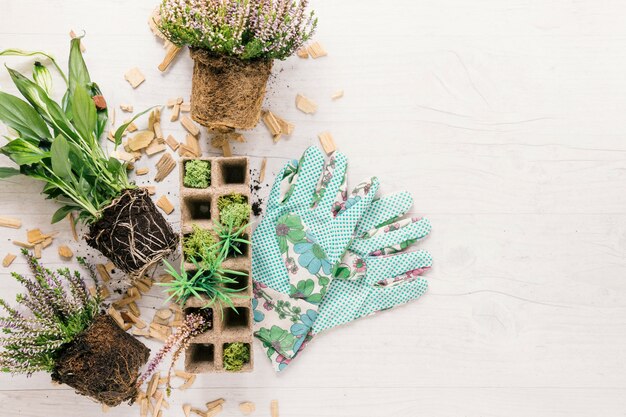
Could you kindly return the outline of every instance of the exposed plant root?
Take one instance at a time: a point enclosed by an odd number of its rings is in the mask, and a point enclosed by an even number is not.
[[[140,188],[126,190],[103,211],[103,218],[91,225],[86,240],[89,246],[99,250],[119,268],[134,278],[142,276],[146,270],[157,264],[177,247],[178,235],[174,233],[171,227],[156,207],[150,198],[147,190]]]

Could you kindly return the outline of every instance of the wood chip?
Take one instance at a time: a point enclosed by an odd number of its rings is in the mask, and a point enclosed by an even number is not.
[[[188,134],[185,141],[188,148],[193,152],[196,157],[200,157],[201,155],[201,151],[198,139],[190,134]]]
[[[174,207],[167,197],[163,195],[157,200],[156,205],[163,210],[166,214],[170,214],[174,211]]]
[[[265,125],[273,136],[282,133],[281,126],[275,116],[271,111],[265,111],[262,117]]]
[[[300,58],[304,59],[308,59],[309,58],[309,54],[306,48],[307,47],[301,47],[296,51],[296,55]]]
[[[2,264],[4,268],[9,267],[16,258],[16,255],[12,254],[13,253],[8,253],[3,259]]]
[[[184,128],[191,134],[194,136],[198,136],[200,134],[200,130],[194,122],[187,116],[183,116],[181,119],[181,123]]]
[[[86,49],[82,40],[81,38],[79,45],[80,45],[80,50],[83,54],[86,50]],[[71,38],[71,39],[75,39],[77,36],[73,30],[70,30],[69,34]]]
[[[145,81],[145,77],[137,67],[135,67],[131,69],[124,75],[124,77],[129,83],[132,87],[134,89],[136,88]]]
[[[122,161],[130,163],[134,162],[136,158],[134,154],[127,152],[122,149],[119,148],[110,153],[112,156]]]
[[[187,372],[183,370],[175,370],[174,373],[177,377],[185,379],[187,379],[191,378],[195,374]]]
[[[166,140],[167,145],[174,151],[176,151],[178,148],[180,144],[172,135],[169,135]]]
[[[130,133],[134,132],[138,130],[138,128],[135,124],[134,122],[128,125],[126,129],[126,132],[130,132]],[[124,124],[126,123],[128,122],[124,122]]]
[[[180,144],[178,150],[178,154],[183,157],[196,157],[195,151],[185,144]]]
[[[171,122],[177,121],[180,115],[180,104],[178,104],[176,103],[173,107],[172,113],[170,119]]]
[[[173,108],[178,102],[178,98],[171,98],[166,102],[166,106],[169,108]]]
[[[344,90],[336,90],[331,96],[332,99],[335,100],[336,100],[343,97],[344,95]]]
[[[181,408],[183,408],[184,416],[186,417],[190,417],[191,408],[193,408],[190,405],[186,404]]]
[[[104,264],[96,264],[95,266],[98,273],[100,277],[103,282],[109,282],[111,278]]]
[[[160,309],[155,312],[155,316],[160,318],[161,319],[165,320],[169,320],[173,314],[171,310],[167,308],[165,309]]]
[[[222,146],[223,156],[225,157],[229,157],[233,156],[231,147],[230,142],[224,142],[224,144]]]
[[[147,417],[148,409],[148,400],[147,398],[143,398],[141,401],[140,406],[140,416],[143,417]]]
[[[307,50],[310,56],[314,59],[316,59],[322,57],[327,56],[327,52],[319,42],[315,42],[313,43],[312,43],[307,46]]]
[[[312,114],[316,112],[318,107],[317,106],[313,101],[304,96],[300,94],[297,94],[296,99],[296,107],[303,112],[307,114]]]
[[[37,243],[41,242],[46,238],[43,234],[40,229],[32,229],[27,231],[27,239],[29,243]]]
[[[102,404],[101,406],[103,414],[104,413],[108,413],[110,410],[109,406],[105,405],[107,404]]]
[[[247,401],[239,404],[239,408],[241,412],[245,415],[248,415],[255,411],[256,407],[254,403],[249,401]]]
[[[270,411],[271,417],[279,417],[279,407],[278,400],[272,400],[270,404]]]
[[[259,176],[259,182],[263,182],[265,178],[266,167],[267,163],[267,159],[268,158],[264,157],[261,163],[261,166]]]
[[[156,187],[154,186],[143,186],[142,188],[146,189],[147,190],[149,195],[154,195],[156,192]]]
[[[163,139],[163,134],[160,122],[155,122],[153,126],[153,130],[156,138],[159,139]]]
[[[130,112],[131,114],[134,110],[134,109],[133,105],[127,104],[120,104],[120,109],[125,112]]]
[[[146,391],[146,395],[149,399],[153,396],[156,391],[158,387],[158,381],[160,378],[160,372],[155,372],[152,376],[148,384]]]
[[[191,104],[189,103],[184,103],[186,104],[181,104],[180,108],[181,112],[190,112],[191,110]]]
[[[330,132],[323,132],[318,135],[321,144],[324,150],[327,154],[330,154],[336,150],[336,145],[332,136]]]
[[[131,311],[126,312],[126,313],[130,319],[135,325],[138,329],[143,329],[147,327],[147,323],[143,321],[140,317],[133,312]]]
[[[214,408],[223,404],[224,404],[225,400],[223,398],[219,398],[219,399],[214,400],[206,403],[206,407],[208,411],[210,411]]]
[[[52,238],[49,237],[45,239],[44,240],[41,244],[44,249],[48,247],[52,244],[53,241]]]
[[[181,390],[185,390],[191,387],[195,381],[196,380],[196,376],[197,375],[193,374],[188,378],[187,378],[185,382],[178,388]]]
[[[163,398],[163,393],[160,391],[156,391],[154,395],[154,397],[156,400],[156,402],[154,406],[153,417],[158,417],[159,412],[160,414]]]
[[[59,256],[67,260],[71,259],[73,257],[73,253],[71,249],[66,245],[60,245],[58,249]]]
[[[167,69],[181,50],[181,48],[175,45],[170,43],[167,49],[166,54],[162,62],[158,65],[158,69],[162,72],[166,71]]]
[[[276,119],[280,126],[281,133],[285,135],[290,136],[295,128],[295,126],[291,123],[280,117],[276,115],[274,115]]]
[[[35,245],[27,242],[18,241],[16,240],[12,240],[12,243],[17,246],[27,249],[33,249]]]
[[[151,156],[157,153],[162,152],[166,150],[166,146],[165,145],[158,142],[158,139],[154,139],[150,145],[145,149],[146,155]]]
[[[155,182],[159,182],[166,178],[172,171],[176,166],[176,162],[169,153],[165,153],[156,164],[157,173],[155,177]]]
[[[112,317],[118,325],[122,328],[124,328],[125,323],[121,315],[116,309],[111,306],[112,307],[109,307],[107,311],[108,315]]]
[[[21,220],[15,218],[5,217],[0,217],[0,227],[4,227],[17,229],[21,227],[22,223]]]
[[[42,255],[42,250],[43,248],[41,244],[36,244],[34,247],[34,256],[36,259],[40,259]]]
[[[133,301],[128,304],[129,311],[130,310],[135,316],[139,317],[141,313],[135,301]],[[146,325],[147,327],[147,324]]]
[[[127,145],[131,151],[136,151],[141,150],[149,146],[155,137],[154,131],[149,130],[142,131],[138,131],[135,135],[128,139]]]
[[[143,167],[136,170],[136,175],[142,176],[140,175],[145,175],[149,172],[149,168],[147,167]]]
[[[206,417],[213,417],[217,415],[222,412],[223,408],[223,405],[220,404],[206,411]]]
[[[70,223],[70,224],[72,235],[75,241],[78,241],[78,236],[76,228],[76,222],[73,213],[69,213],[67,217]]]

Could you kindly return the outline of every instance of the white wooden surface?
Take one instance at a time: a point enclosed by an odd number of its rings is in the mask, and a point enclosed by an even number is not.
[[[285,375],[275,376],[257,346],[257,368],[249,375],[204,375],[186,392],[173,392],[169,416],[182,416],[181,403],[200,405],[219,396],[228,400],[224,416],[238,416],[238,401],[256,401],[259,416],[268,416],[270,399],[280,400],[281,416],[620,416],[626,415],[626,192],[626,126],[623,119],[626,106],[626,4],[619,0],[440,0],[435,2],[404,0],[390,2],[315,0],[320,22],[317,38],[329,51],[329,57],[314,61],[295,58],[277,64],[265,106],[297,124],[293,137],[274,146],[263,125],[246,135],[248,143],[234,147],[235,153],[249,155],[257,168],[263,155],[269,157],[268,173],[274,173],[287,158],[297,157],[323,130],[330,130],[350,160],[352,181],[374,173],[380,177],[386,191],[409,190],[416,196],[415,212],[429,216],[435,228],[423,245],[435,258],[428,294],[419,302],[337,329],[319,337]],[[164,52],[145,24],[155,1],[0,0],[0,48],[44,49],[65,61],[69,29],[85,30],[88,66],[112,106],[128,101],[140,109],[189,92],[191,61],[185,53],[164,76],[155,69]],[[100,413],[99,406],[65,388],[51,385],[47,374],[24,378],[0,376],[0,416],[40,416],[81,417]],[[55,206],[39,196],[40,185],[23,178],[1,183],[0,214],[20,216],[28,226],[50,229],[48,223]],[[292,103],[298,91],[318,101],[321,110],[313,117],[298,112]],[[148,80],[134,92],[123,79],[123,72],[138,65]],[[15,250],[9,239],[24,237],[23,230],[1,229],[0,254]],[[12,297],[18,288],[5,270],[1,270],[0,289],[3,297]],[[70,240],[67,224],[59,224],[60,239],[82,254],[87,248]],[[158,186],[158,192],[176,196],[176,175]],[[109,412],[109,416],[138,416],[138,408],[122,406]],[[147,310],[160,305],[162,297],[156,289],[142,306]],[[52,249],[43,258],[52,266],[63,266]],[[8,64],[26,71],[29,60],[9,59]],[[0,80],[2,89],[14,91],[4,70]],[[344,88],[345,98],[332,103],[330,93]],[[164,129],[182,139],[181,127],[169,124]],[[177,225],[178,211],[169,218]]]

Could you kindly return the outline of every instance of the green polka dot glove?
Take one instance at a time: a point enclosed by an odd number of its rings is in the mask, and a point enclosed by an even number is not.
[[[332,272],[353,240],[358,223],[371,204],[378,187],[378,180],[374,178],[360,184],[349,194],[338,209],[335,199],[345,188],[347,160],[343,154],[336,152],[325,167],[323,154],[318,148],[310,147],[303,156],[286,188],[283,179],[293,166],[289,163],[279,174],[270,193],[264,218],[254,231],[252,239],[252,273],[255,281],[253,307],[262,304],[265,312],[255,311],[255,335],[262,343],[270,359],[277,364],[283,359],[292,359],[301,347],[315,322],[320,304],[333,278]]]

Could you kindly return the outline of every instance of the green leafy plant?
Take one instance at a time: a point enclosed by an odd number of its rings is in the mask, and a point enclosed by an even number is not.
[[[245,295],[237,294],[243,290],[230,286],[238,283],[234,276],[247,276],[242,272],[223,268],[222,264],[227,256],[227,248],[223,245],[217,254],[210,247],[202,251],[203,256],[199,263],[196,259],[191,260],[195,267],[195,271],[186,271],[183,264],[178,272],[169,262],[165,261],[166,270],[173,278],[172,282],[159,283],[169,295],[168,301],[173,300],[183,306],[191,296],[207,300],[207,307],[219,302],[235,309],[231,298],[238,297],[243,298]]]
[[[224,350],[224,369],[228,371],[235,372],[240,371],[246,363],[250,362],[250,345],[238,342],[226,344]]]
[[[249,225],[249,222],[241,226],[242,227],[235,228],[230,225],[228,226],[218,223],[213,227],[218,236],[221,247],[225,248],[227,256],[236,256],[243,255],[243,248],[251,244],[251,241],[245,237],[245,232]]]
[[[97,289],[95,296],[90,295],[79,272],[71,272],[65,268],[54,272],[40,265],[35,257],[23,250],[34,279],[30,279],[16,273],[11,274],[28,291],[24,294],[19,294],[16,298],[17,305],[30,312],[28,316],[12,307],[5,301],[0,299],[0,306],[8,314],[4,317],[0,317],[0,326],[5,335],[0,338],[0,369],[4,372],[31,374],[38,371],[52,372],[57,354],[64,344],[72,341],[80,333],[90,326],[99,313],[101,301],[101,292],[92,267],[79,258],[80,263],[87,267]]]
[[[217,206],[220,214],[220,223],[234,229],[238,229],[249,221],[251,212],[251,207],[246,197],[240,194],[229,194],[218,198]]]
[[[18,165],[18,168],[3,167],[0,171],[0,178],[21,174],[45,182],[43,192],[48,198],[60,201],[64,205],[53,214],[52,223],[57,222],[73,211],[78,211],[80,219],[89,223],[100,219],[102,210],[126,189],[136,188],[128,180],[126,167],[115,158],[109,158],[100,146],[98,140],[104,131],[108,116],[106,103],[97,84],[92,82],[80,50],[80,38],[71,40],[68,76],[64,73],[52,57],[42,52],[30,52],[10,49],[0,52],[0,56],[42,56],[51,60],[67,85],[62,101],[58,103],[51,98],[52,82],[47,68],[39,62],[35,62],[32,80],[13,69],[7,68],[13,82],[25,100],[0,91],[0,120],[17,133],[17,137],[7,138],[8,142],[0,151]],[[121,137],[128,124],[124,124],[115,134],[117,144],[121,143]]]
[[[210,168],[211,170],[210,162],[196,159],[185,162],[185,172],[183,182],[185,187],[196,188],[208,188],[210,184],[211,174]]]
[[[209,256],[215,256],[217,240],[214,235],[210,230],[204,229],[194,224],[192,227],[192,233],[184,237],[183,242],[183,252],[187,261],[197,260],[199,261]],[[212,253],[212,254],[205,253],[208,251]]]
[[[160,20],[157,24],[162,33],[173,43],[179,46],[187,46],[206,50],[214,54],[232,56],[242,59],[285,59],[291,55],[307,41],[314,33],[317,23],[314,12],[307,12],[308,0],[223,0],[219,1],[193,0],[163,0],[160,9]]]

